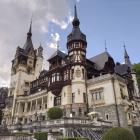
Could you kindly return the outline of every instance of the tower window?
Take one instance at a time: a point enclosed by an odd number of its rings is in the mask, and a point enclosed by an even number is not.
[[[85,104],[87,102],[86,97],[86,93],[83,93],[83,98]]]
[[[85,77],[84,69],[82,69],[83,80]]]
[[[74,69],[72,69],[71,72],[71,77],[73,80],[74,76]]]
[[[79,46],[79,42],[75,42],[74,44],[74,48],[78,48]]]
[[[106,120],[109,120],[109,114],[106,114],[105,117]]]

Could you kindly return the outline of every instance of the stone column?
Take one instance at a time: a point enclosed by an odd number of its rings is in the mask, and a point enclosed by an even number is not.
[[[18,105],[17,114],[21,113],[20,112],[21,103],[19,101]]]
[[[25,106],[24,110],[25,114],[27,112],[27,108],[28,104],[29,103],[25,102]]]
[[[30,107],[30,113],[32,110],[32,102],[31,100]]]
[[[35,107],[36,105],[35,109],[38,110],[38,105],[37,100],[39,99],[36,99],[36,103]]]
[[[42,98],[42,109],[41,107],[42,111],[44,108],[43,97]]]

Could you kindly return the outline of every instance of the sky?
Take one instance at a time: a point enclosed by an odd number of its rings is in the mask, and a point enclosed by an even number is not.
[[[99,54],[105,51],[105,39],[106,41],[106,46],[109,52],[116,62],[124,63],[123,57],[124,51],[123,46],[125,44],[132,63],[136,63],[140,62],[140,7],[140,0],[75,0],[0,0],[0,67],[0,86],[5,86],[9,85],[10,80],[11,62],[14,57],[16,50],[17,46],[23,47],[26,40],[27,34],[29,27],[31,19],[32,19],[32,31],[33,35],[32,37],[33,43],[35,48],[39,47],[40,42],[44,49],[44,60],[43,69],[47,68],[47,60],[56,49],[56,46],[59,45],[59,49],[65,52],[67,52],[66,46],[67,36],[72,30],[71,22],[73,18],[74,13],[74,5],[77,4],[77,9],[78,15],[80,22],[80,26],[81,30],[87,37],[87,57],[89,58]]]

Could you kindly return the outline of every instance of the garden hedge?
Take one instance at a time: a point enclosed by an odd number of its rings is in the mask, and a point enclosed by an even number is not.
[[[49,109],[47,113],[47,115],[49,118],[50,119],[58,119],[62,117],[63,115],[63,110],[61,108],[55,107],[53,107]]]
[[[139,126],[135,126],[134,128],[133,126],[133,130],[137,140],[140,140],[140,127]]]
[[[35,132],[34,135],[35,139],[40,140],[47,140],[47,132]]]
[[[117,128],[112,128],[107,131],[104,135],[102,139],[103,140],[136,140],[134,134],[130,131],[127,129],[119,127],[115,127]]]

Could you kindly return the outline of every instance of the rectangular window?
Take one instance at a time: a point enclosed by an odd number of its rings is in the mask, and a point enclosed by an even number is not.
[[[87,102],[86,97],[86,93],[83,93],[83,98],[85,104]]]
[[[72,69],[71,72],[71,79],[74,79],[74,69]]]
[[[59,73],[56,73],[56,81],[59,81],[60,80],[60,76]]]
[[[54,97],[54,106],[58,106],[61,105],[61,96],[57,96],[59,97]]]
[[[104,100],[104,98],[103,91],[98,91],[91,93],[92,95],[92,99],[93,101],[97,101]]]
[[[72,103],[75,103],[75,93],[72,93]]]

